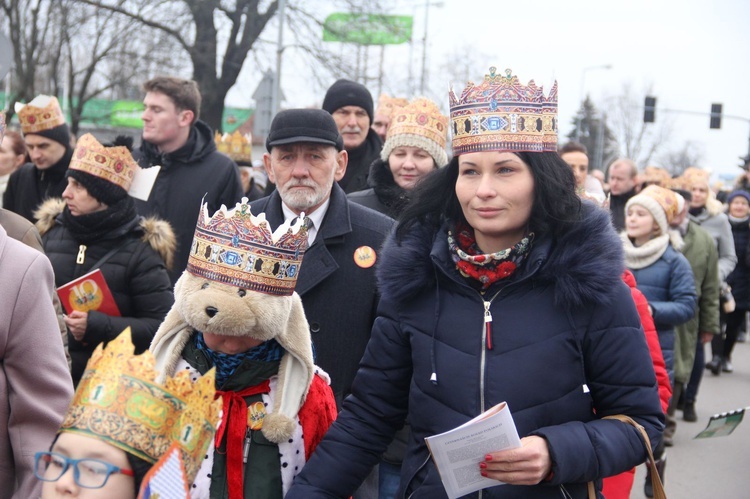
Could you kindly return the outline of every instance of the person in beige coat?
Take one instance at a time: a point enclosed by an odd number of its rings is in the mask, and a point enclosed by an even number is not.
[[[0,353],[0,499],[23,499],[38,497],[41,489],[33,473],[34,452],[49,448],[73,395],[73,386],[61,339],[55,311],[52,305],[53,275],[50,263],[44,255],[9,237],[0,225]]]

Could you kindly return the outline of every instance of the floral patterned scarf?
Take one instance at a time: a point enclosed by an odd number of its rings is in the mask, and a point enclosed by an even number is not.
[[[454,239],[452,231],[448,230],[448,244],[452,259],[460,273],[465,277],[480,282],[482,292],[496,282],[512,275],[521,264],[529,253],[534,237],[534,233],[529,233],[513,247],[490,254],[483,254],[477,244],[473,229],[467,225],[462,225],[456,227],[456,235]]]

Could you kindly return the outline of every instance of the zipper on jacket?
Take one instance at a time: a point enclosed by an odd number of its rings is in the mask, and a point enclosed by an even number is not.
[[[484,412],[486,410],[485,405],[485,379],[486,357],[486,351],[492,349],[491,329],[492,325],[492,316],[490,310],[491,304],[494,300],[502,291],[502,288],[493,297],[486,301],[480,294],[484,307],[484,325],[482,333],[482,347],[480,359],[480,412]]]
[[[84,263],[85,259],[85,254],[87,247],[86,245],[80,245],[76,260],[76,264],[80,265]]]
[[[406,487],[404,487],[403,492],[405,494],[412,482],[416,476],[427,464],[431,458],[431,454],[429,452],[424,462],[418,468],[414,473],[406,484]],[[407,499],[411,499],[417,489],[416,489],[410,493]]]

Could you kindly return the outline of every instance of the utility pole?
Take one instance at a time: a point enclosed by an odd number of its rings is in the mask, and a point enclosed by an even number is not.
[[[279,28],[277,41],[276,60],[276,71],[272,93],[272,112],[274,116],[279,111],[280,107],[282,59],[283,49],[284,51],[283,40],[283,30],[285,18],[285,10],[286,0],[279,0],[279,8],[278,12],[279,18]]]

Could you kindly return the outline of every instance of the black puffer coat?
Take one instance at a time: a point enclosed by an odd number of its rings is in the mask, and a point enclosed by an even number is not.
[[[139,149],[132,152],[142,169],[160,164],[161,169],[153,186],[148,201],[135,200],[136,207],[140,215],[159,218],[168,222],[171,226],[177,239],[177,247],[172,268],[169,273],[173,286],[187,265],[189,250],[194,234],[200,206],[202,201],[207,202],[209,213],[215,213],[223,204],[231,210],[243,195],[238,167],[230,158],[216,150],[212,130],[204,123],[198,120],[192,128],[187,142],[183,147],[171,153],[161,154],[153,144],[143,141]]]
[[[343,409],[288,494],[286,499],[347,497],[369,471],[407,415],[412,431],[402,470],[399,498],[436,499],[447,497],[423,438],[457,427],[499,402],[507,401],[520,436],[539,435],[548,442],[553,474],[548,482],[532,486],[501,485],[484,490],[482,498],[542,499],[587,498],[587,482],[624,471],[645,460],[646,450],[636,429],[618,421],[599,419],[606,415],[627,414],[644,426],[653,445],[661,436],[663,419],[652,362],[629,288],[622,282],[623,250],[605,211],[587,203],[582,220],[566,235],[555,242],[540,236],[513,282],[495,284],[482,297],[457,271],[448,250],[446,226],[434,233],[418,225],[399,244],[389,239],[381,252],[378,275],[381,300],[372,336]],[[484,334],[485,305],[492,316],[493,348],[487,348]]]
[[[396,220],[408,201],[408,193],[395,182],[388,162],[381,159],[376,159],[370,167],[370,171],[368,181],[372,188],[347,194],[349,200],[375,210]]]
[[[737,265],[727,278],[727,283],[732,287],[732,294],[736,302],[737,308],[743,310],[750,310],[750,223],[748,220],[738,221],[730,219],[730,223],[734,240],[735,251],[737,256]]]
[[[115,247],[120,248],[99,267],[112,293],[122,317],[111,317],[96,311],[89,312],[86,333],[82,342],[77,341],[69,333],[68,337],[72,366],[73,381],[77,384],[93,351],[99,344],[113,339],[127,327],[131,326],[132,338],[138,354],[148,348],[159,325],[171,307],[174,300],[165,262],[171,262],[175,244],[174,235],[166,222],[138,217],[119,227],[114,228],[96,243],[87,245],[83,263],[78,265],[76,261],[80,246],[68,229],[63,226],[61,214],[65,205],[62,200],[53,199],[44,203],[39,211],[40,218],[37,224],[41,234],[45,252],[52,264],[55,274],[55,286],[59,287],[91,271],[94,264]]]

